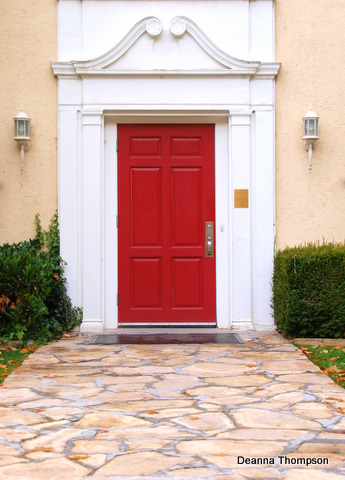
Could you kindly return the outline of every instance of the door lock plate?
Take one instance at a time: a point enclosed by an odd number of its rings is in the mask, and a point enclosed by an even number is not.
[[[213,257],[214,255],[214,222],[205,222],[205,257]]]

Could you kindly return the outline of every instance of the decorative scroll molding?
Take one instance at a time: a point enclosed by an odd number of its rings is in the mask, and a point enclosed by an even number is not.
[[[257,71],[260,65],[260,62],[243,61],[229,55],[217,47],[194,22],[186,17],[180,16],[175,18],[171,21],[170,30],[174,36],[181,37],[186,31],[190,34],[202,48],[205,51],[214,59],[226,67],[230,68],[233,73],[244,74],[244,72],[248,75],[257,73]]]
[[[161,21],[155,17],[147,17],[138,22],[118,44],[109,51],[99,57],[85,61],[51,62],[54,75],[60,78],[107,77],[128,77],[167,76],[171,77],[182,76],[234,77],[241,78],[249,77],[273,79],[278,73],[280,67],[280,63],[270,62],[248,61],[238,59],[229,55],[217,47],[194,22],[186,17],[178,16],[171,21],[169,29],[173,37],[180,38],[186,34],[190,34],[207,55],[220,64],[220,69],[192,69],[188,70],[160,69],[143,70],[132,68],[128,70],[109,68],[129,50],[142,35],[147,34],[154,38],[158,38],[163,29]]]
[[[54,75],[59,76],[73,75],[77,76],[101,74],[105,74],[109,73],[104,70],[108,65],[114,63],[128,51],[132,46],[144,33],[148,33],[152,37],[157,37],[162,32],[163,28],[162,24],[158,18],[154,17],[146,17],[137,23],[117,45],[104,54],[91,60],[83,61],[57,62],[51,62],[54,74]],[[112,70],[112,74],[117,73]]]
[[[183,18],[185,17],[175,17],[171,22],[170,26],[170,30],[173,35],[177,37],[181,36],[185,33],[186,29],[186,23]]]

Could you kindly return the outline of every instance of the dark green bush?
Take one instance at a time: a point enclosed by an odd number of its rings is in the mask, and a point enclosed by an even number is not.
[[[67,293],[64,272],[64,263],[60,256],[59,249],[59,237],[58,218],[55,214],[47,231],[42,230],[39,218],[36,214],[36,235],[34,239],[16,244],[5,244],[0,247],[0,336],[5,339],[18,339],[23,341],[34,340],[41,343],[61,337],[62,333],[81,323],[81,313],[80,309],[73,307]]]
[[[274,263],[272,306],[277,327],[285,335],[295,337],[345,338],[345,244],[332,244],[316,245],[310,244],[304,247],[287,248],[282,251],[278,251]]]

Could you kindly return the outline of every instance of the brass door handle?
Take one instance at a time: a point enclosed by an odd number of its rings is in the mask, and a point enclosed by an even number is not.
[[[212,237],[210,236],[208,237],[207,238],[207,256],[212,256]]]

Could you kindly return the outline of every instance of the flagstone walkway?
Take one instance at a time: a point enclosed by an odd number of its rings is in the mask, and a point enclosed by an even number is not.
[[[73,336],[40,348],[9,376],[0,390],[0,479],[85,479],[91,476],[96,479],[179,479],[183,478],[210,479],[277,479],[298,480],[341,479],[345,473],[345,391],[338,387],[296,348],[277,334],[247,334],[240,334],[246,343],[238,345],[117,345],[111,346],[89,345],[90,335]]]

